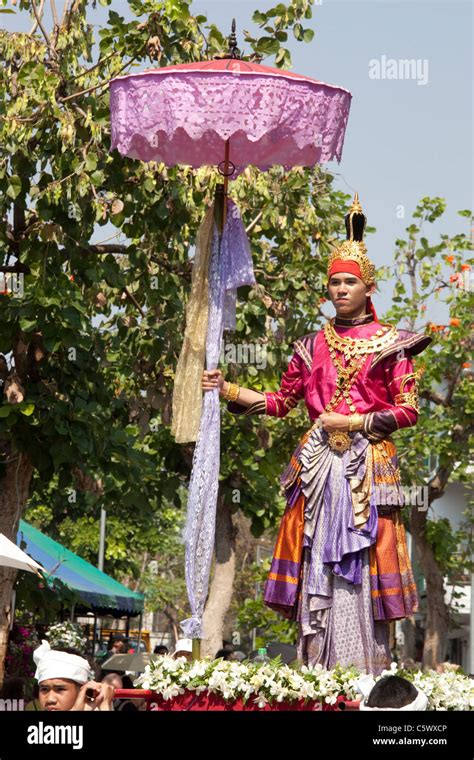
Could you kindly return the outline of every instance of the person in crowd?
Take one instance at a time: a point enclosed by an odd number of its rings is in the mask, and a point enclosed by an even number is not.
[[[172,656],[176,659],[179,657],[186,657],[187,660],[192,661],[192,639],[188,638],[183,639],[179,639],[176,643],[175,650]]]
[[[161,656],[166,655],[170,652],[169,651],[168,648],[164,645],[160,644],[162,645],[156,645],[154,648],[153,653]]]
[[[119,634],[111,637],[109,642],[108,651],[108,656],[115,654],[126,654],[128,650],[128,639],[124,636]]]
[[[111,685],[115,690],[124,689],[122,676],[117,673],[113,672],[108,672],[101,678],[101,682]]]
[[[234,661],[237,659],[234,655],[234,653],[231,649],[223,648],[218,650],[216,654],[214,659],[217,659],[221,658],[226,661]]]
[[[92,673],[89,662],[76,650],[68,649],[52,649],[47,641],[43,641],[41,645],[34,651],[33,656],[36,666],[35,677],[39,685],[39,702],[40,710],[49,711],[89,711],[93,710],[108,711],[112,709],[112,702],[114,690],[113,686],[107,683],[99,683],[91,678]]]
[[[12,676],[4,680],[3,686],[0,690],[0,699],[25,700],[25,679],[17,676]]]
[[[360,704],[359,709],[363,711],[374,710],[397,710],[426,711],[428,703],[428,698],[426,694],[417,688],[408,680],[396,675],[386,675],[375,682],[371,675],[360,677],[357,683],[357,687],[364,697]]]
[[[32,696],[31,700],[27,703],[25,707],[25,711],[40,711],[41,709],[39,698],[39,685],[37,681],[33,681]]]

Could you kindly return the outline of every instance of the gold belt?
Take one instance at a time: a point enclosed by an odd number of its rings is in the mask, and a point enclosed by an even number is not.
[[[338,431],[328,433],[328,444],[331,449],[339,453],[343,453],[352,447],[352,439],[348,432]],[[312,426],[311,431],[315,429],[322,429],[322,423],[318,419],[315,424]]]

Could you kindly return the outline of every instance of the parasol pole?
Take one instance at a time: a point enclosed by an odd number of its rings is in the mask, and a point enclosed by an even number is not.
[[[199,638],[196,638],[192,639],[192,659],[195,660],[200,660],[201,658],[201,639]]]
[[[221,204],[222,212],[220,210],[215,218],[222,236],[226,220],[228,189],[228,180],[235,170],[235,166],[230,160],[230,137],[225,142],[224,160],[218,166],[219,173],[223,175],[224,179],[223,190],[218,190],[219,186],[216,189],[216,204]],[[229,48],[227,54],[220,56],[216,56],[216,58],[222,58],[228,60],[241,60],[240,51],[237,45],[236,30],[236,23],[234,18],[231,25],[231,33],[228,38]],[[217,196],[217,192],[220,192],[219,196]]]
[[[235,166],[229,157],[230,149],[230,139],[228,138],[225,143],[224,160],[218,166],[218,171],[224,177],[224,182],[216,184],[215,197],[215,220],[221,235],[222,236],[226,220],[227,207],[228,187],[229,176],[233,174],[235,170]]]
[[[224,182],[216,184],[215,192],[214,213],[214,219],[220,233],[219,248],[220,248],[226,217],[227,194],[228,190],[229,163],[229,139],[227,139],[225,145],[225,156],[224,161],[219,164],[218,170],[224,177]],[[201,638],[192,638],[192,660],[201,660]],[[232,164],[232,170],[230,173],[234,172],[235,167]],[[224,169],[220,168],[224,163]]]
[[[228,138],[225,143],[224,173],[224,182],[223,191],[224,195],[223,202],[223,208],[222,227],[221,231],[222,233],[225,225],[227,209],[228,186],[229,170],[229,162],[230,142],[230,138]]]
[[[218,171],[224,178],[224,182],[216,185],[215,192],[214,219],[220,233],[219,248],[219,252],[226,220],[227,208],[228,186],[229,176],[233,174],[235,170],[235,166],[230,160],[230,137],[225,141],[224,160],[218,166]],[[235,19],[232,20],[232,29],[229,41],[229,58],[240,58],[235,35]],[[201,638],[192,638],[192,660],[198,660],[201,658]]]

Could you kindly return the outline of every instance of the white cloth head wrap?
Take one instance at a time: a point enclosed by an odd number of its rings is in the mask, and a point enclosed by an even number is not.
[[[36,665],[35,677],[39,683],[45,680],[54,678],[69,679],[81,684],[85,683],[91,679],[92,675],[88,661],[84,658],[80,656],[52,649],[46,640],[42,640],[41,646],[36,649],[33,654],[33,658]]]
[[[390,707],[381,708],[368,706],[365,702],[376,682],[372,675],[365,675],[358,679],[355,685],[358,691],[363,695],[364,699],[360,702],[359,709],[362,711],[391,711],[395,710],[414,711],[426,711],[428,703],[428,697],[424,692],[418,689],[417,697],[410,703],[400,708]]]

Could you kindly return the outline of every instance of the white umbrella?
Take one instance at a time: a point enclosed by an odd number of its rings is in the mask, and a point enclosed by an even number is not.
[[[39,574],[38,571],[46,573],[45,569],[17,546],[4,535],[0,533],[0,566],[5,566]]]
[[[115,654],[111,656],[101,664],[102,669],[112,671],[116,670],[132,672],[144,672],[147,665],[154,660],[158,659],[160,655],[156,655],[148,653],[131,653],[127,654]]]

